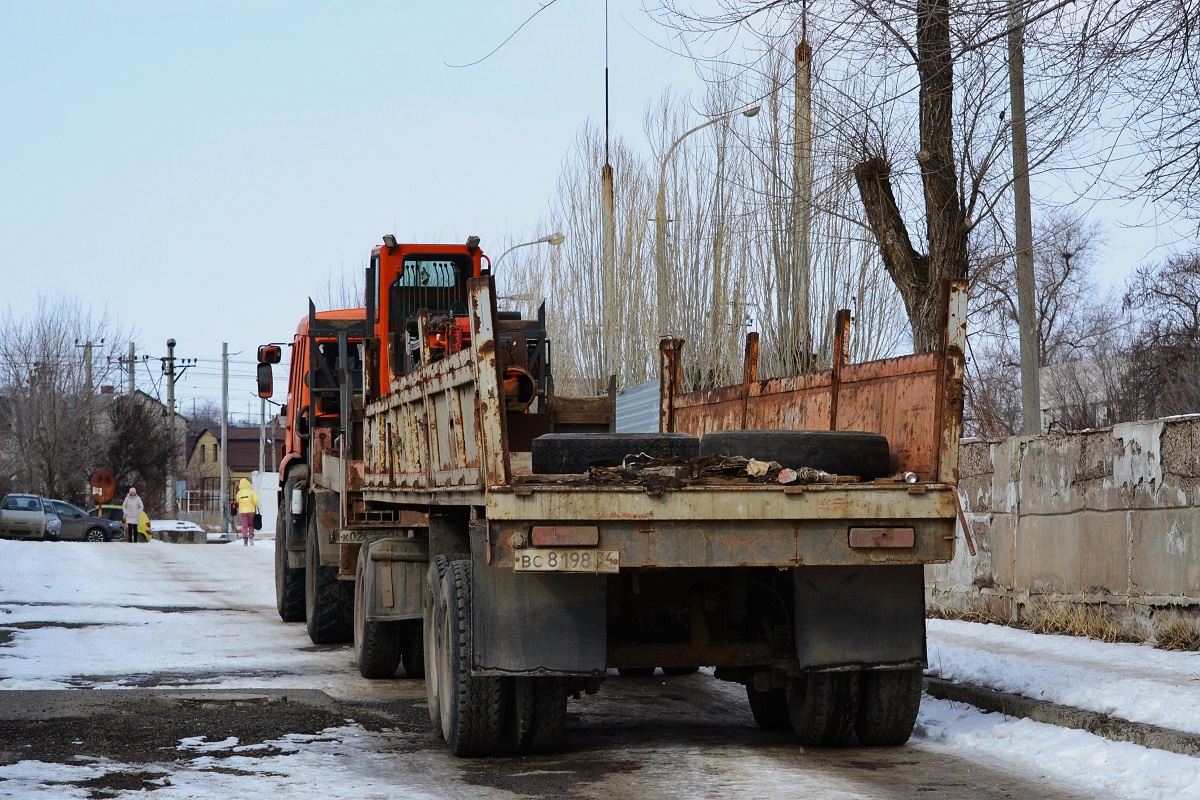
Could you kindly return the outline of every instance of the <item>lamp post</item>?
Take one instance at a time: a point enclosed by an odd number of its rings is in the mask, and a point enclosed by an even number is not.
[[[549,244],[552,246],[560,246],[565,240],[565,235],[560,232],[555,232],[529,242],[514,245],[503,252],[496,260],[493,264],[491,271],[494,277],[497,273],[497,269],[502,259],[509,253],[518,248],[540,244]]]
[[[659,337],[663,337],[669,334],[670,321],[666,310],[669,287],[666,250],[667,242],[667,228],[665,187],[666,169],[675,150],[684,139],[702,129],[721,122],[727,121],[738,112],[732,111],[713,118],[691,128],[678,137],[667,150],[661,162],[655,213],[655,265],[657,280],[658,320]],[[739,112],[745,117],[752,118],[762,109],[759,105]]]

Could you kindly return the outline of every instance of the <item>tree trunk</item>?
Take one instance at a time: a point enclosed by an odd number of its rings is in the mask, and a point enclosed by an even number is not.
[[[918,0],[916,6],[921,148],[917,155],[924,191],[928,253],[924,255],[915,249],[899,210],[890,180],[891,168],[885,154],[866,154],[854,171],[867,218],[887,270],[904,300],[912,330],[915,353],[938,349],[946,320],[938,300],[943,279],[967,277],[967,230],[965,208],[960,195],[953,146],[953,77],[948,0]]]

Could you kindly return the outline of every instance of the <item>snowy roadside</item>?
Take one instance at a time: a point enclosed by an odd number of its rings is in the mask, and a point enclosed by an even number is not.
[[[947,620],[928,620],[929,675],[952,680],[1189,733],[1200,733],[1200,652],[1165,652],[1147,645],[1099,642],[1070,636],[1037,634],[1002,626]]]

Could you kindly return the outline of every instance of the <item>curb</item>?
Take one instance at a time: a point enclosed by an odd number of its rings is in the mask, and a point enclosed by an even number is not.
[[[1128,742],[1150,748],[1191,756],[1200,755],[1200,734],[1186,733],[1145,723],[1134,722],[1119,718],[968,684],[957,683],[939,678],[927,676],[925,692],[934,698],[967,703],[989,712],[995,712],[1057,726],[1083,730],[1111,740]]]

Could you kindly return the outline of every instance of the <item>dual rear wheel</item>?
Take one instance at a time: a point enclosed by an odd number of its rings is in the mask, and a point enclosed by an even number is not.
[[[548,752],[559,743],[565,722],[569,686],[566,677],[500,677],[471,675],[473,567],[469,559],[438,556],[430,564],[425,588],[424,647],[427,696],[431,720],[446,741],[452,753],[458,756],[489,756]]]
[[[922,672],[918,669],[811,673],[792,680],[786,688],[774,688],[761,693],[748,685],[747,691],[752,714],[760,728],[775,730],[793,730],[802,745],[818,747],[847,746],[854,735],[865,746],[903,745],[911,735],[918,713],[922,688]]]

